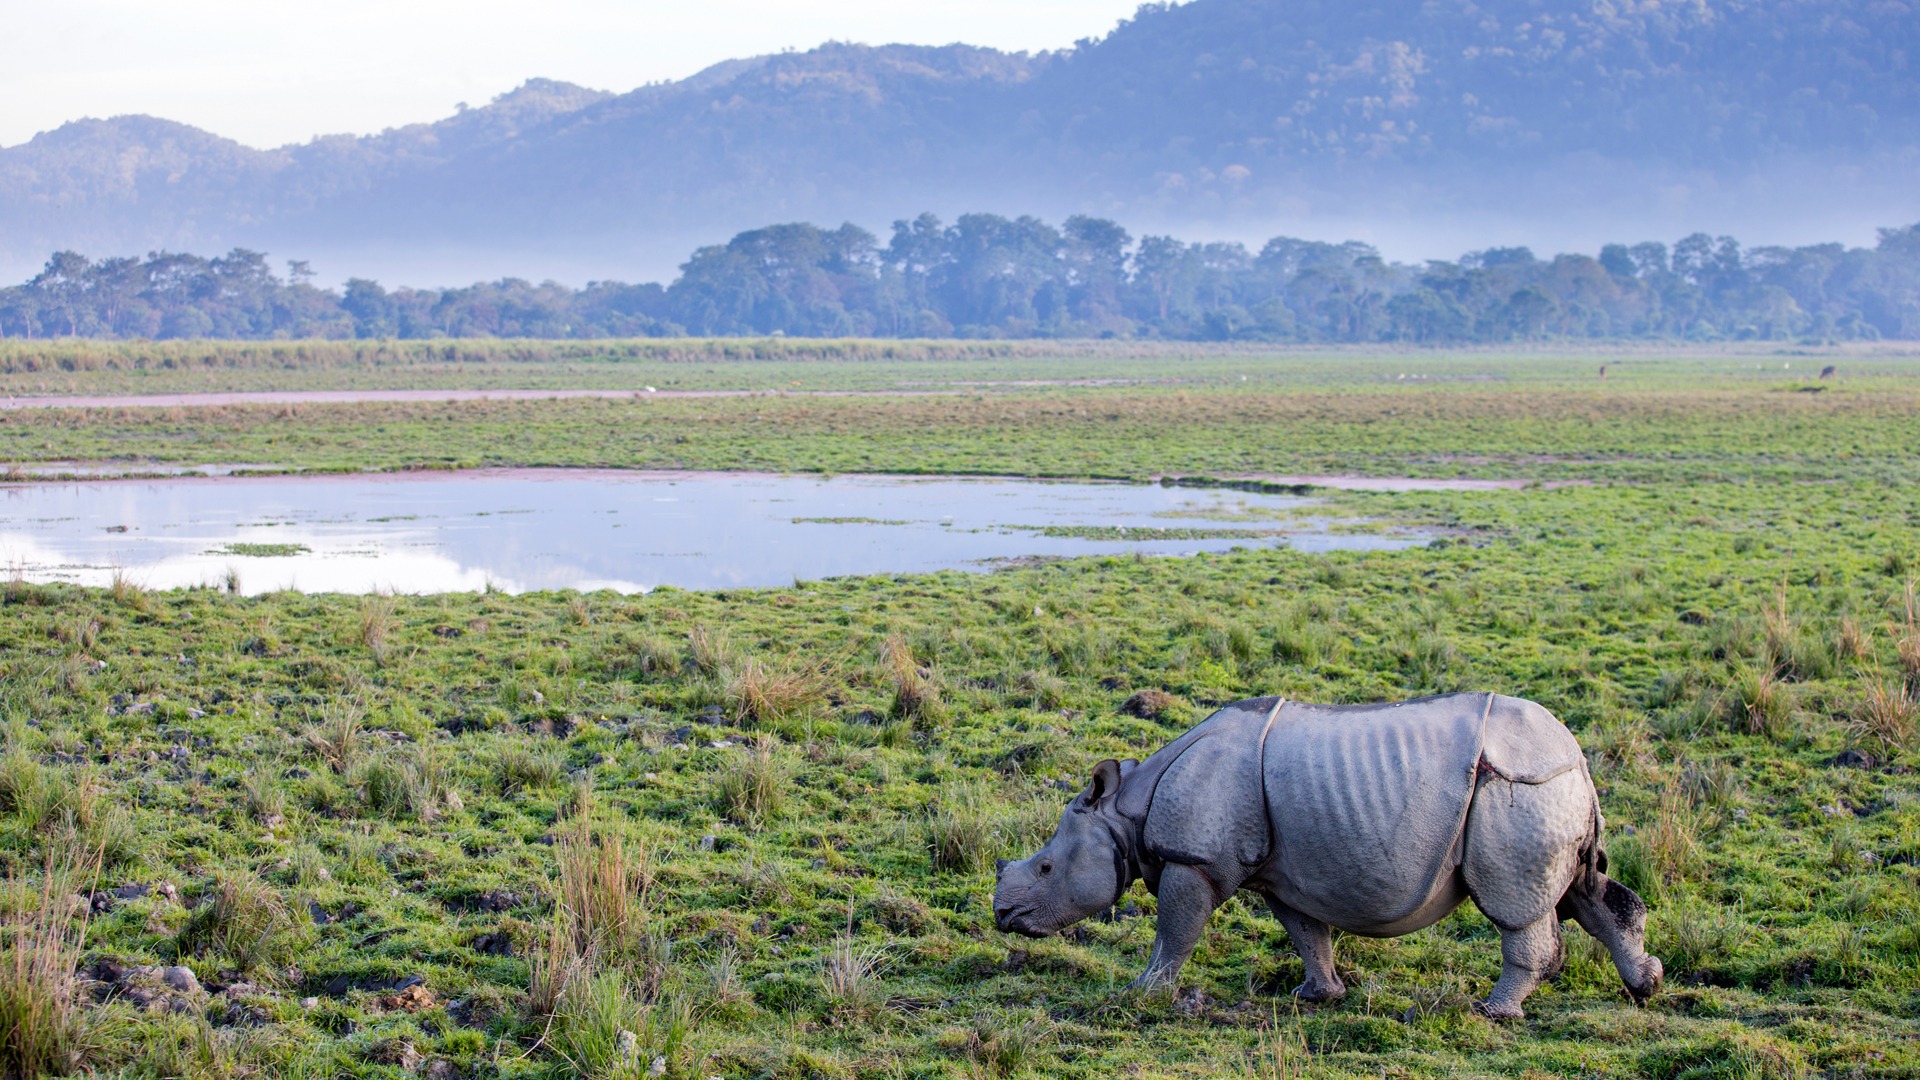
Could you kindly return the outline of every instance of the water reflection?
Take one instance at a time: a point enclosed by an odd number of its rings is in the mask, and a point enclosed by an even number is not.
[[[1298,510],[1310,501],[1298,497],[1122,484],[857,476],[827,478],[737,474],[662,474],[569,470],[515,470],[341,477],[283,477],[74,482],[0,485],[0,564],[29,580],[108,584],[116,572],[150,588],[224,584],[231,572],[246,594],[289,588],[312,592],[600,589],[636,592],[662,584],[699,588],[777,585],[832,576],[982,568],[1009,558],[1143,551],[1170,554],[1279,543],[1310,550],[1407,547],[1420,537],[1339,534]],[[1243,529],[1285,528],[1286,536],[1123,539],[1043,534],[1042,528]]]

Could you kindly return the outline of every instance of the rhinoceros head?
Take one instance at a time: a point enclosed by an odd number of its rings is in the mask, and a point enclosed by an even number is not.
[[[1126,773],[1136,764],[1108,759],[1096,766],[1087,789],[1070,801],[1051,840],[1033,856],[1021,861],[998,860],[994,908],[996,927],[1035,938],[1049,936],[1114,904],[1133,877],[1131,852],[1126,847],[1132,826],[1114,808],[1114,797]]]

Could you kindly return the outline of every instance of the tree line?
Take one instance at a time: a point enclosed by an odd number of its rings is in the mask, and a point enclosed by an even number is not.
[[[1077,215],[1056,226],[1035,218],[968,213],[950,224],[926,213],[894,224],[887,243],[852,223],[830,230],[799,222],[756,229],[694,252],[671,285],[594,282],[581,289],[511,278],[448,289],[396,288],[356,277],[337,290],[317,287],[309,264],[291,260],[280,275],[262,253],[239,248],[215,258],[164,252],[94,261],[70,250],[57,253],[26,283],[0,290],[0,338],[273,339],[591,338],[701,336],[1120,338],[1298,343],[1399,342],[1431,345],[1581,339],[1762,340],[1829,341],[1920,338],[1920,225],[1880,230],[1876,246],[1743,247],[1735,238],[1697,233],[1673,243],[1608,244],[1597,253],[1538,257],[1526,247],[1496,247],[1418,265],[1386,261],[1372,246],[1277,237],[1255,252],[1235,242],[1193,243],[1162,235],[1132,236],[1115,221]]]

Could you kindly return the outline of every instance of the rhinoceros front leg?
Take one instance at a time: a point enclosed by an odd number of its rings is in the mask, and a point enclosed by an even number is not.
[[[1336,1000],[1344,996],[1347,988],[1336,971],[1330,926],[1290,907],[1270,893],[1266,898],[1273,913],[1286,929],[1293,947],[1301,958],[1305,968],[1305,981],[1291,992],[1294,996],[1308,1002],[1324,1002]]]
[[[1173,985],[1181,968],[1197,947],[1207,920],[1217,904],[1213,886],[1204,874],[1190,866],[1169,863],[1162,872],[1156,893],[1158,904],[1156,936],[1145,971],[1129,985],[1129,989],[1144,990]]]

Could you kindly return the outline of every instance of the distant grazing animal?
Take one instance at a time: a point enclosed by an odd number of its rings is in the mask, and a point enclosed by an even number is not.
[[[1560,923],[1569,917],[1606,946],[1632,998],[1643,1002],[1662,985],[1663,964],[1643,951],[1647,906],[1634,892],[1605,876],[1601,813],[1583,754],[1571,733],[1545,708],[1527,700],[1476,692],[1379,705],[1325,706],[1262,698],[1228,705],[1142,762],[1106,760],[1095,766],[1089,786],[1071,801],[1049,843],[1024,861],[999,861],[993,913],[999,930],[1045,937],[1116,904],[1137,877],[1158,897],[1157,935],[1144,972],[1130,985],[1140,989],[1172,984],[1198,943],[1210,913],[1242,888],[1263,895],[1305,964],[1305,981],[1293,994],[1314,1002],[1338,999],[1347,990],[1334,965],[1331,929],[1375,937],[1400,936],[1433,924],[1470,897],[1502,933],[1502,972],[1489,997],[1475,1007],[1490,1018],[1519,1018],[1525,997],[1559,970],[1565,953]]]
[[[1824,367],[1819,374],[1819,379],[1824,381],[1835,376],[1837,372],[1836,365],[1829,364]]]
[[[1605,380],[1607,377],[1607,366],[1603,364],[1599,367],[1598,376],[1601,380]]]

